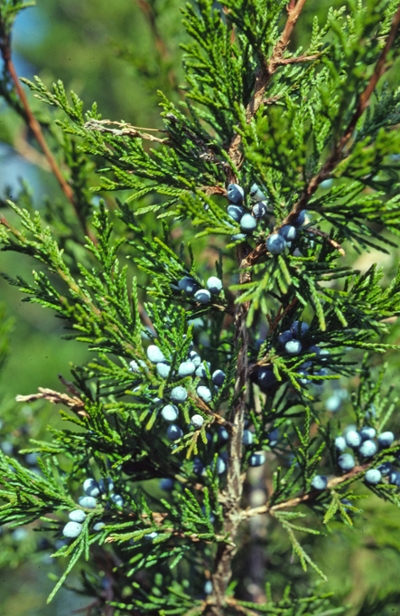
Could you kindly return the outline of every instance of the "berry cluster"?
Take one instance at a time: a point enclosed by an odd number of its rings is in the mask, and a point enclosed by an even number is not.
[[[113,492],[114,484],[111,478],[101,479],[98,482],[92,478],[87,478],[83,484],[83,489],[84,495],[78,499],[78,504],[82,507],[88,509],[94,509],[98,503],[97,497],[101,497],[106,498],[109,502],[118,507],[123,507],[124,501],[121,495]],[[83,523],[86,518],[86,513],[81,509],[75,509],[68,514],[69,521],[63,528],[63,535],[68,538],[76,538],[81,532],[83,527]],[[101,521],[97,521],[93,526],[93,530],[97,532],[101,530],[106,524]]]
[[[273,214],[273,210],[267,198],[258,185],[254,183],[251,187],[249,193],[251,199],[253,203],[251,214],[244,206],[245,193],[242,187],[237,184],[229,184],[227,190],[227,194],[229,201],[227,212],[230,218],[239,223],[242,232],[231,237],[234,240],[243,240],[256,229],[259,220],[264,219]],[[279,228],[277,232],[272,233],[268,238],[266,244],[267,249],[271,254],[276,255],[282,253],[286,247],[290,248],[297,235],[297,228],[303,225],[306,220],[306,210],[301,210],[291,225],[287,224]]]
[[[319,347],[314,344],[310,344],[310,340],[306,342],[305,337],[309,329],[308,324],[302,321],[295,320],[289,329],[283,331],[278,337],[277,343],[279,348],[289,355],[294,357],[302,354],[307,355],[313,354],[315,358],[319,357],[319,363],[323,362],[323,355],[328,354],[328,351]],[[272,365],[267,366],[260,366],[252,375],[252,379],[260,388],[265,393],[269,393],[272,388],[276,386],[277,381],[273,371]],[[298,380],[303,385],[307,385],[314,376],[325,376],[328,372],[326,367],[315,370],[312,356],[299,366],[298,372],[301,376]]]
[[[206,304],[210,302],[212,295],[216,296],[219,295],[223,287],[222,281],[217,276],[211,276],[206,283],[206,288],[201,288],[199,284],[190,276],[185,276],[179,280],[177,285],[180,290],[185,292],[189,296],[193,296],[196,301],[201,304]]]
[[[146,351],[149,361],[155,364],[157,372],[162,378],[167,378],[180,381],[189,377],[193,379],[205,379],[210,387],[196,382],[196,392],[199,398],[208,404],[212,401],[213,395],[218,392],[218,388],[222,386],[225,378],[225,373],[221,370],[217,369],[211,375],[210,370],[211,366],[208,362],[204,362],[199,354],[191,348],[187,359],[179,364],[175,370],[171,373],[171,366],[167,361],[164,354],[158,346],[150,344]],[[170,422],[167,431],[168,440],[175,441],[183,437],[183,431],[180,426],[174,423],[179,418],[179,404],[185,403],[188,398],[188,389],[181,385],[176,385],[169,391],[169,401],[156,399],[161,407],[162,402],[169,402],[161,408],[161,415],[165,421]],[[197,413],[190,418],[191,425],[196,429],[200,429],[204,423],[204,418],[201,414]],[[137,371],[138,364],[134,361],[130,365],[132,371]]]
[[[335,448],[338,455],[337,460],[337,464],[340,470],[345,473],[350,472],[356,465],[356,455],[360,463],[369,462],[378,452],[391,447],[395,439],[393,432],[389,431],[383,432],[376,437],[376,430],[370,426],[365,426],[358,431],[355,426],[351,425],[346,427],[342,434],[336,437],[334,443]],[[380,482],[384,476],[389,476],[389,483],[400,487],[400,472],[393,469],[391,463],[384,463],[375,468],[369,468],[366,472],[364,478],[365,482],[370,485],[376,485]],[[326,488],[328,481],[327,477],[322,475],[315,475],[310,485],[316,490],[323,490]],[[352,453],[346,452],[347,449],[351,449]]]

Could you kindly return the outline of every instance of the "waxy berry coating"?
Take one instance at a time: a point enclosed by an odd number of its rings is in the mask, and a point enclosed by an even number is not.
[[[222,370],[217,370],[213,372],[212,377],[212,383],[218,387],[222,386],[223,383],[226,375],[225,374]]]
[[[257,222],[256,218],[249,213],[245,213],[240,220],[240,226],[242,230],[242,231],[249,232],[253,231],[256,227],[257,226]]]
[[[78,537],[82,530],[82,524],[78,523],[79,522],[69,521],[64,527],[62,532],[64,536],[70,538],[74,538]]]
[[[227,212],[230,218],[231,218],[237,222],[239,222],[242,217],[245,213],[246,212],[245,208],[239,205],[231,204],[229,206],[228,204]]]
[[[364,478],[366,483],[368,483],[372,485],[376,485],[377,484],[381,481],[382,477],[380,470],[376,469],[369,469],[365,474]]]
[[[183,378],[184,377],[194,374],[196,367],[193,361],[187,361],[181,363],[178,368],[178,375]]]
[[[290,241],[295,239],[297,234],[296,228],[294,226],[290,225],[283,225],[278,231],[279,235],[284,238],[285,241]]]
[[[200,289],[194,293],[194,299],[199,303],[204,304],[208,303],[211,299],[211,295],[209,290],[207,289]]]
[[[165,362],[166,358],[160,348],[155,345],[150,345],[147,349],[146,353],[149,360],[153,363]]]
[[[184,387],[180,386],[176,386],[178,387],[173,388],[170,394],[171,399],[175,402],[176,402],[180,403],[185,402],[188,397],[188,395],[187,391]]]
[[[346,453],[339,456],[338,461],[338,465],[343,471],[347,472],[352,470],[355,466],[355,461],[352,455],[350,454],[346,454]]]
[[[196,414],[191,417],[191,424],[197,429],[201,428],[204,423],[204,419],[200,414]]]
[[[232,183],[228,185],[227,190],[227,194],[229,201],[235,204],[241,204],[244,198],[244,191],[242,187],[237,184]]]
[[[83,486],[83,490],[87,496],[95,497],[100,494],[100,489],[98,483],[93,478],[89,478],[84,481]]]
[[[249,460],[249,464],[251,467],[255,467],[263,465],[265,462],[265,455],[260,453],[256,453],[251,456]]]
[[[284,238],[277,233],[274,233],[267,238],[266,245],[267,249],[271,254],[276,255],[281,254],[284,250],[286,246],[286,242],[285,242]]]
[[[198,395],[203,401],[207,403],[211,401],[212,399],[212,394],[209,388],[205,386],[198,386],[196,390]]]
[[[365,457],[370,457],[374,456],[377,452],[378,448],[375,442],[371,440],[367,440],[363,441],[358,450],[359,454]]]
[[[316,490],[323,490],[327,487],[328,481],[326,476],[316,475],[313,479],[311,483],[311,487]]]
[[[222,289],[223,285],[221,280],[217,277],[215,276],[211,276],[207,281],[206,285],[208,290],[213,294],[219,294]]]
[[[97,503],[96,499],[90,496],[83,496],[78,499],[79,506],[80,505],[86,508],[92,509],[96,507]]]
[[[85,519],[86,517],[86,513],[81,509],[75,509],[68,514],[69,519],[74,522],[82,523]]]
[[[391,446],[394,441],[394,436],[393,432],[389,431],[388,431],[381,433],[378,437],[378,443],[381,448],[387,448]]]

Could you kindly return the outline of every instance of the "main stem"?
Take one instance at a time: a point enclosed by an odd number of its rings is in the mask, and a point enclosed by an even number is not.
[[[213,592],[210,598],[210,609],[209,614],[213,616],[223,616],[226,602],[226,591],[232,575],[232,560],[236,552],[235,539],[242,519],[240,505],[242,496],[244,479],[241,475],[242,442],[246,396],[246,386],[248,379],[248,333],[246,325],[246,320],[249,304],[247,302],[237,304],[234,320],[235,334],[235,348],[237,352],[237,377],[235,385],[235,405],[231,410],[229,419],[235,428],[230,432],[227,447],[228,463],[226,487],[223,494],[224,498],[224,523],[223,532],[229,537],[229,543],[219,543],[215,561],[215,569],[212,578]],[[245,246],[240,246],[237,250],[237,261],[239,266],[245,255]],[[247,272],[240,275],[240,283],[246,282],[249,276]]]

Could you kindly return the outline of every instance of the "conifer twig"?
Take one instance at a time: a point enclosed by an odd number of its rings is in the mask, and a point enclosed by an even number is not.
[[[356,109],[348,125],[341,138],[335,146],[331,154],[317,175],[312,177],[306,188],[283,224],[289,223],[296,217],[299,212],[305,208],[310,198],[314,194],[321,182],[328,178],[333,170],[342,159],[343,152],[352,137],[358,121],[361,117],[369,105],[371,97],[380,79],[389,67],[387,61],[387,57],[394,43],[400,24],[400,5],[393,18],[391,28],[384,47],[377,61],[372,74],[366,87],[360,96],[358,102]]]

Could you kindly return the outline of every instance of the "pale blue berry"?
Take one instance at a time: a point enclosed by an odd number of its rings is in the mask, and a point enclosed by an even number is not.
[[[72,511],[68,514],[69,519],[74,522],[82,523],[85,519],[86,517],[86,513],[81,509],[77,509]]]
[[[294,340],[289,340],[285,345],[285,351],[291,355],[295,355],[300,353],[302,349],[302,345],[300,341],[298,340],[292,339]]]
[[[207,580],[204,585],[204,593],[207,595],[211,594],[213,589],[213,585],[211,581],[212,580]]]
[[[247,232],[247,233],[252,231],[256,228],[257,224],[257,222],[256,218],[249,213],[245,213],[240,220],[240,226],[242,230],[242,231]]]
[[[178,376],[182,377],[183,378],[189,376],[190,376],[195,373],[196,368],[195,364],[191,361],[185,361],[180,364],[178,368]]]
[[[286,246],[286,243],[283,237],[281,237],[278,233],[274,233],[267,238],[266,245],[267,249],[270,253],[274,255],[281,254],[284,250]]]
[[[218,475],[223,474],[226,470],[226,463],[222,457],[218,457],[216,461],[216,471]]]
[[[212,381],[214,385],[218,387],[222,386],[223,383],[226,375],[225,374],[222,370],[217,370],[213,372],[212,377]]]
[[[359,454],[365,457],[370,457],[374,456],[377,452],[378,449],[376,443],[373,441],[368,439],[368,440],[363,441],[359,448]]]
[[[173,388],[170,394],[171,399],[175,402],[180,403],[185,402],[188,397],[188,395],[187,391],[184,387],[180,386],[176,386],[178,387]]]
[[[249,461],[249,465],[252,467],[262,466],[265,462],[265,455],[261,453],[255,453],[250,457]]]
[[[259,219],[265,216],[268,212],[268,208],[266,203],[262,201],[261,201],[257,203],[252,207],[252,212],[253,216],[257,219]]]
[[[355,462],[354,457],[350,454],[346,454],[346,453],[339,456],[338,461],[338,465],[343,471],[347,472],[352,470],[355,466]]]
[[[193,295],[199,287],[199,286],[193,278],[186,276],[184,277],[178,281],[178,285],[179,289],[183,290],[186,294],[191,295]]]
[[[223,442],[227,441],[229,437],[228,430],[227,432],[226,428],[221,427],[218,432],[220,439]]]
[[[285,239],[283,240],[289,241],[293,240],[296,238],[297,232],[295,227],[291,225],[283,225],[278,231],[279,235]]]
[[[205,304],[209,302],[211,298],[211,296],[210,292],[206,289],[200,289],[194,294],[194,298],[198,303],[203,304]]]
[[[342,403],[342,398],[337,394],[339,393],[335,392],[326,400],[325,405],[327,411],[333,412],[337,412],[339,409]]]
[[[242,217],[246,211],[244,207],[243,207],[239,205],[232,204],[228,205],[227,212],[230,217],[231,218],[237,222],[239,222]]]
[[[251,198],[256,201],[262,201],[267,198],[266,197],[265,195],[256,183],[253,183],[250,189],[249,193]]]
[[[244,191],[242,187],[237,184],[232,183],[228,185],[227,190],[227,194],[229,201],[235,204],[241,204],[244,198]]]
[[[97,503],[96,499],[94,497],[90,496],[83,496],[78,499],[79,506],[80,505],[86,508],[92,509],[96,507]]]
[[[155,345],[150,345],[147,349],[147,356],[149,360],[153,363],[165,362],[166,358],[160,348]]]
[[[138,373],[139,371],[139,367],[138,363],[134,360],[132,360],[129,364],[129,369],[131,372]]]
[[[196,369],[195,374],[196,376],[202,378],[206,378],[207,374],[206,369],[204,365],[201,365]]]
[[[157,362],[156,368],[158,375],[163,378],[167,378],[169,375],[171,370],[171,366],[163,362],[159,362],[158,364]]]
[[[176,404],[168,404],[162,409],[161,414],[162,418],[166,421],[175,421],[178,419],[179,413],[178,408],[174,405]]]
[[[207,403],[211,401],[212,399],[212,394],[209,388],[205,386],[198,386],[196,391],[198,395],[203,401]]]
[[[93,525],[93,530],[96,532],[98,532],[102,530],[105,525],[105,523],[101,521],[97,522]]]
[[[95,497],[100,494],[100,489],[98,483],[93,478],[89,478],[84,481],[83,486],[83,490],[87,496]]]
[[[200,414],[196,414],[191,417],[191,423],[196,429],[200,429],[204,423],[204,419]]]
[[[202,360],[201,359],[200,355],[196,352],[195,351],[191,351],[189,354],[189,358],[196,368],[200,365]]]
[[[365,474],[364,478],[366,483],[368,483],[372,485],[376,485],[377,484],[381,481],[382,477],[380,470],[376,469],[369,469]]]
[[[360,431],[360,435],[363,441],[369,439],[371,439],[375,438],[376,434],[376,430],[373,428],[368,426],[364,426]]]
[[[332,178],[328,178],[328,179],[322,181],[319,186],[323,189],[328,189],[332,186],[333,182],[333,180]]]
[[[124,500],[120,494],[119,494],[114,493],[110,494],[110,499],[114,502],[116,506],[121,507],[123,507],[124,503]]]
[[[347,444],[345,439],[343,436],[339,436],[337,437],[336,437],[334,442],[336,450],[341,451],[339,452],[344,452],[347,447]]]
[[[251,445],[253,442],[254,438],[253,433],[249,430],[244,430],[243,433],[242,440],[242,444],[245,446]]]
[[[219,294],[222,289],[223,285],[221,280],[217,277],[215,276],[211,276],[207,281],[206,285],[208,290],[213,294]]]
[[[168,426],[167,432],[167,436],[171,441],[175,441],[179,439],[183,436],[183,432],[181,428],[174,424],[172,424]]]
[[[326,489],[328,483],[327,476],[315,475],[311,483],[311,486],[313,489],[321,491]]]
[[[82,531],[83,525],[77,522],[71,521],[64,526],[62,533],[65,537],[70,538],[77,538]]]
[[[391,485],[395,485],[399,487],[400,487],[400,472],[395,470],[392,470],[389,474],[389,482]]]
[[[355,430],[347,430],[345,434],[345,439],[348,446],[352,448],[358,448],[360,445],[362,441],[360,434]]]
[[[378,437],[378,443],[381,449],[382,448],[387,448],[391,446],[394,441],[394,436],[393,432],[389,431],[388,431],[381,433]]]

